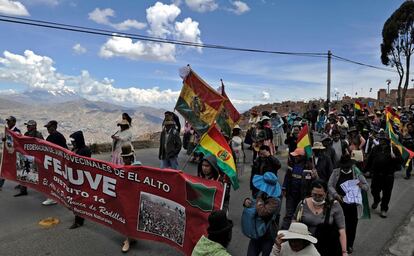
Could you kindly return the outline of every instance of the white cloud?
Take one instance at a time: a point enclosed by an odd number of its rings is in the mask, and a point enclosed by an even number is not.
[[[232,1],[231,3],[233,6],[233,8],[230,8],[229,11],[233,12],[238,15],[240,15],[249,11],[250,9],[250,8],[245,2],[239,1]]]
[[[169,44],[165,44],[150,42],[144,42],[138,41],[134,43],[131,39],[127,38],[116,37],[112,37],[102,46],[100,50],[99,55],[104,58],[119,57],[124,57],[130,59],[136,60],[141,59],[148,60],[171,61],[175,61],[175,45]]]
[[[10,15],[19,16],[28,16],[30,15],[26,8],[22,3],[18,1],[6,0],[0,0],[0,14]]]
[[[269,100],[270,98],[270,93],[266,91],[262,91],[262,96],[263,100]]]
[[[147,15],[146,16],[149,27],[147,32],[151,36],[164,39],[172,39],[193,42],[201,44],[201,32],[199,28],[199,23],[189,18],[185,18],[182,22],[176,21],[177,17],[180,15],[181,11],[176,5],[172,4],[169,5],[158,2],[146,10]],[[100,56],[105,58],[118,57],[123,57],[135,60],[140,60],[138,59],[161,61],[171,62],[176,60],[177,49],[176,45],[142,41],[134,41],[128,38],[122,38],[113,36],[101,47],[99,54]],[[112,12],[106,11],[105,15],[96,15],[95,19],[105,22],[107,16]],[[200,53],[202,48],[197,48]]]
[[[91,20],[99,24],[106,25],[107,25],[118,30],[124,31],[128,30],[132,28],[138,29],[142,29],[146,27],[145,23],[138,22],[137,20],[128,19],[122,22],[118,23],[113,23],[108,19],[111,17],[115,17],[115,11],[109,8],[104,9],[96,8],[96,9],[89,13],[88,15],[90,20]]]
[[[87,49],[86,48],[82,46],[78,43],[79,44],[74,45],[72,49],[73,49],[73,51],[77,54],[82,54],[87,52]]]
[[[186,3],[189,8],[194,11],[201,12],[207,12],[216,10],[218,7],[218,5],[215,0],[185,0]]]
[[[155,5],[150,7],[146,10],[149,27],[148,33],[153,36],[158,37],[164,38],[167,36],[172,34],[173,23],[178,16],[182,12],[177,6],[173,4],[169,5],[164,4],[158,1]]]
[[[53,65],[54,63],[52,59],[46,56],[36,55],[33,51],[26,50],[23,55],[14,54],[6,51],[4,53],[4,58],[0,57],[0,81],[6,81],[25,85],[30,89],[48,90],[49,92],[56,93],[64,92],[69,93],[76,93],[80,96],[92,100],[97,100],[111,102],[123,105],[145,105],[158,104],[172,105],[177,99],[179,95],[180,91],[165,90],[155,87],[148,89],[143,89],[135,87],[123,88],[116,88],[114,85],[114,80],[106,78],[101,81],[96,80],[90,75],[88,71],[83,70],[79,76],[71,76],[59,73]]]

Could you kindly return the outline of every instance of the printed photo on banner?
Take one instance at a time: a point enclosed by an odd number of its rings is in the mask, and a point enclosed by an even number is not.
[[[141,192],[140,195],[140,206],[138,215],[137,228],[138,231],[144,232],[163,237],[172,241],[182,247],[184,242],[185,228],[186,221],[185,208],[181,205],[168,199],[149,193]]]
[[[7,152],[11,154],[14,152],[14,145],[13,138],[10,134],[6,134],[6,138],[5,145]]]
[[[35,184],[38,184],[39,180],[38,167],[37,169],[35,158],[34,156],[26,155],[21,154],[20,152],[16,152],[16,176],[17,180]]]

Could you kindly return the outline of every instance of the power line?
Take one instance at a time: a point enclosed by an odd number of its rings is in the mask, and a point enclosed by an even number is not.
[[[371,68],[385,71],[392,72],[398,72],[394,70],[389,68],[380,67],[368,64],[363,63],[361,62],[355,61],[342,57],[332,54],[332,57],[337,60],[345,62],[353,63],[354,64]]]
[[[22,18],[8,16],[4,15],[0,15],[0,21],[18,24],[36,26],[45,28],[63,30],[67,31],[91,34],[105,36],[110,36],[140,40],[153,42],[195,47],[215,49],[238,51],[258,53],[266,53],[271,54],[286,55],[308,57],[319,57],[326,58],[328,54],[324,53],[295,52],[275,51],[256,49],[242,48],[211,44],[205,44],[185,41],[168,39],[148,36],[137,34],[125,33],[119,34],[119,32],[107,30],[97,29],[88,27],[76,26],[67,24],[51,22],[46,21]]]

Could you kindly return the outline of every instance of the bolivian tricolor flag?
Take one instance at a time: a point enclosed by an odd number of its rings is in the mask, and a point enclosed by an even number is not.
[[[393,122],[393,123],[401,128],[401,123],[399,115],[396,113],[395,112],[392,108],[388,106],[386,109],[386,118],[388,122],[389,120]]]
[[[224,106],[217,118],[217,123],[220,127],[223,133],[228,136],[231,137],[232,133],[232,130],[237,123],[240,119],[240,114],[231,102],[225,91],[223,81],[220,89],[221,93],[225,100],[224,102]]]
[[[399,141],[396,134],[395,133],[389,118],[388,114],[386,114],[387,119],[386,120],[386,129],[389,135],[390,140],[392,145],[396,146],[400,152],[403,160],[406,164],[407,166],[409,162],[408,161],[414,157],[414,152],[413,152],[402,145]]]
[[[217,91],[212,88],[196,74],[193,70],[189,69],[188,75],[184,78],[183,85],[179,98],[176,104],[175,108],[192,126],[200,135],[206,132],[211,124],[215,121],[223,106],[224,98]]]
[[[308,159],[312,158],[312,147],[310,142],[308,126],[307,123],[301,130],[298,136],[297,143],[297,148],[303,148],[305,151],[306,155]]]
[[[196,151],[201,152],[206,156],[208,155],[212,155],[216,156],[218,165],[221,170],[229,177],[234,189],[238,189],[239,187],[236,168],[234,159],[232,153],[231,149],[225,138],[223,136],[219,131],[215,125],[212,125],[208,132],[203,135],[198,146],[197,147]]]
[[[355,101],[354,105],[354,109],[357,110],[358,110],[362,111],[363,107],[363,105],[360,101],[356,100],[358,101]]]

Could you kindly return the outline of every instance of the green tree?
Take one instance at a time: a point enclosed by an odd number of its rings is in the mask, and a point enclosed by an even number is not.
[[[410,66],[411,56],[414,52],[414,0],[408,0],[401,5],[388,19],[385,23],[382,32],[383,41],[381,45],[381,60],[384,65],[393,67],[397,70],[399,77],[397,100],[398,105],[404,105],[405,103],[406,92],[409,84]],[[402,83],[405,77],[404,85],[402,88]]]

